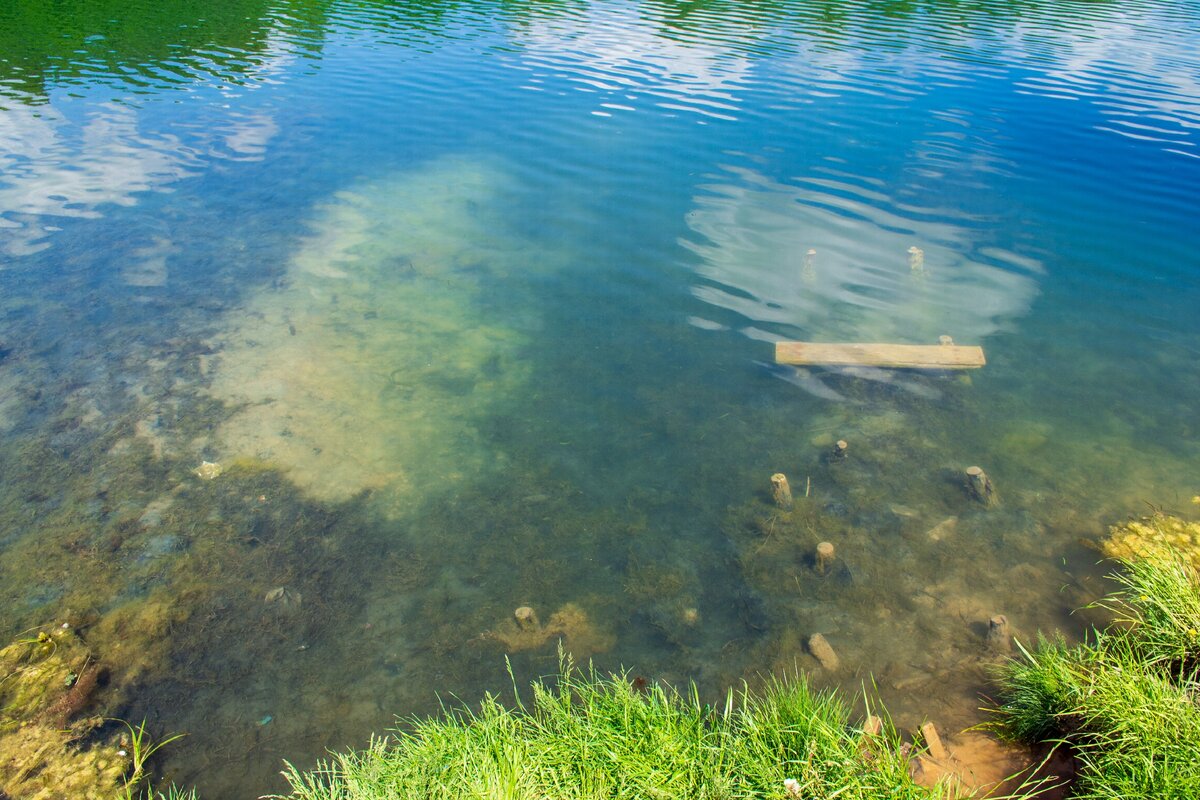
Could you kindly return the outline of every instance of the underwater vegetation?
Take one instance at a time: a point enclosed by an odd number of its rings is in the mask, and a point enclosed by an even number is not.
[[[1101,544],[1101,549],[1106,557],[1126,561],[1174,553],[1188,561],[1195,567],[1200,568],[1200,522],[1185,520],[1179,517],[1161,513],[1156,513],[1148,517],[1113,526],[1108,537]]]
[[[460,798],[717,798],[934,798],[951,796],[944,784],[929,788],[917,784],[910,774],[910,755],[889,725],[863,727],[852,722],[849,705],[840,695],[815,691],[804,677],[771,681],[761,692],[730,691],[720,707],[703,704],[694,689],[683,693],[621,673],[605,676],[592,669],[583,672],[562,656],[556,679],[532,683],[532,701],[510,709],[488,694],[477,710],[447,709],[440,717],[416,720],[358,752],[341,753],[307,774],[289,765],[286,772],[292,800],[372,800],[387,797]]]
[[[909,727],[931,718],[948,730],[974,726],[970,715],[990,664],[1008,652],[1012,634],[1035,629],[1076,628],[1054,614],[1061,601],[1048,590],[1063,585],[1052,564],[1037,552],[1039,535],[1047,529],[1045,519],[1009,496],[994,502],[972,491],[966,463],[956,463],[903,414],[887,412],[845,421],[831,415],[824,430],[763,465],[758,495],[728,509],[722,528],[732,548],[735,567],[759,605],[755,637],[742,643],[748,663],[777,675],[798,667],[811,671],[818,686],[831,686],[870,676],[894,717]],[[791,503],[779,501],[772,483],[773,468],[790,474]],[[918,461],[926,463],[924,476],[896,466]],[[1005,590],[1005,586],[1029,587],[1019,594]],[[981,571],[993,577],[980,582]]]
[[[1174,550],[1154,537],[1154,549],[1121,559],[1121,570],[1111,576],[1121,587],[1097,605],[1114,613],[1114,623],[1094,633],[1086,643],[1071,647],[1060,639],[1039,638],[1037,646],[1005,664],[998,675],[1000,693],[992,728],[1011,739],[1068,748],[1078,767],[1071,797],[1095,799],[1191,798],[1200,796],[1200,709],[1194,699],[1200,672],[1200,579],[1190,553]],[[1175,530],[1183,521],[1159,515],[1145,529]]]
[[[216,338],[208,391],[234,411],[219,426],[211,446],[224,456],[254,457],[277,466],[312,497],[327,501],[347,500],[366,489],[403,510],[422,494],[504,465],[504,454],[492,451],[479,427],[496,403],[521,391],[530,369],[520,356],[537,321],[504,324],[481,310],[488,282],[528,270],[532,245],[512,234],[494,212],[508,179],[504,170],[483,160],[445,157],[410,172],[354,183],[314,209],[305,235],[278,280],[261,288],[226,317]],[[195,448],[196,442],[183,441],[180,449]]]
[[[915,752],[867,706],[867,718],[858,725],[841,695],[816,690],[804,673],[766,679],[760,688],[727,693],[723,705],[702,704],[694,686],[684,693],[624,672],[603,676],[593,668],[579,672],[561,650],[557,677],[532,683],[532,702],[507,705],[487,694],[478,709],[446,708],[440,717],[413,720],[362,750],[338,754],[309,773],[288,765],[289,799],[369,800],[385,797],[629,797],[920,798],[968,796],[970,789],[950,778],[927,787],[913,779],[942,746],[935,731],[920,737],[928,754]],[[1190,798],[1200,796],[1200,711],[1192,696],[1200,674],[1200,576],[1185,555],[1165,546],[1146,556],[1121,560],[1121,571],[1113,576],[1120,588],[1095,605],[1115,618],[1079,647],[1041,637],[1038,646],[994,668],[1000,696],[991,728],[1010,740],[1069,749],[1078,772],[1067,796],[1075,798]],[[1048,786],[1030,778],[1008,798],[1038,797]],[[540,625],[531,609],[518,609],[514,629]],[[824,577],[841,581],[835,565]],[[808,513],[805,524],[820,523],[819,516]]]
[[[542,623],[533,609],[529,607],[521,607],[516,610],[513,617],[485,633],[484,637],[503,643],[507,652],[515,652],[542,647],[553,641],[565,641],[563,645],[575,658],[582,658],[611,649],[615,641],[615,636],[593,624],[585,610],[573,603],[567,603],[555,612],[546,623]]]
[[[179,736],[152,741],[143,722],[136,727],[124,722],[122,730],[95,712],[95,693],[108,677],[106,671],[68,623],[25,633],[0,651],[0,796],[36,800],[75,798],[85,800],[142,797],[147,759]],[[192,795],[170,788],[166,797],[181,800]]]
[[[103,724],[103,718],[77,716],[87,707],[97,687],[99,667],[94,658],[69,627],[32,631],[0,650],[0,790],[8,796],[28,798],[80,797],[108,800],[121,785],[127,764],[115,742],[91,741],[93,733]]]

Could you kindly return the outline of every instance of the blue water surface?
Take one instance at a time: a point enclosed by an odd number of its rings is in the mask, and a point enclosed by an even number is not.
[[[1200,6],[1193,2],[519,2],[251,0],[217,4],[73,2],[18,2],[0,9],[0,623],[7,634],[69,620],[108,671],[94,710],[190,735],[163,752],[158,772],[216,799],[278,790],[281,758],[302,766],[412,715],[436,712],[440,697],[512,696],[505,656],[521,681],[556,670],[558,640],[577,658],[718,694],[739,681],[797,669],[853,691],[872,676],[902,726],[933,718],[951,732],[974,723],[988,663],[987,619],[1003,612],[1019,636],[1083,626],[1067,613],[1104,590],[1098,545],[1111,524],[1156,510],[1197,513],[1200,199]],[[778,367],[775,341],[937,343],[941,335],[984,348],[988,365],[970,372]],[[813,632],[827,636],[844,666],[824,671],[805,647]],[[963,470],[978,464],[990,475],[997,503],[972,497]],[[775,507],[769,477],[786,473],[796,505]],[[835,569],[821,575],[812,556],[820,540],[838,547]],[[540,628],[518,628],[514,608],[535,608]]]

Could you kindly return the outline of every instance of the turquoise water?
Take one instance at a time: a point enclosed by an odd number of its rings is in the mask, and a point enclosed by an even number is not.
[[[451,697],[510,692],[506,653],[520,680],[554,671],[558,632],[576,657],[717,693],[740,680],[799,667],[851,691],[872,675],[903,726],[931,717],[950,732],[978,721],[988,617],[1003,612],[1019,636],[1058,628],[1074,636],[1087,620],[1067,612],[1104,590],[1094,545],[1111,524],[1157,507],[1189,515],[1197,492],[1200,202],[1200,7],[1195,3],[411,3],[244,1],[198,11],[188,3],[17,3],[0,12],[0,617],[5,635],[63,619],[74,624],[108,670],[96,710],[190,736],[166,750],[158,771],[215,799],[277,790],[280,759],[304,764]],[[780,372],[767,367],[775,340],[934,342],[943,334],[984,348],[989,364],[968,376],[881,370]],[[1000,503],[985,508],[963,490],[963,469],[978,464],[992,477]],[[818,631],[838,650],[842,670],[822,670],[803,644]],[[769,476],[783,471],[798,501],[790,515],[772,507]],[[839,560],[825,577],[811,564],[817,541],[834,542]],[[528,604],[546,627],[522,637],[511,615]],[[828,457],[836,439],[850,443],[845,460]]]

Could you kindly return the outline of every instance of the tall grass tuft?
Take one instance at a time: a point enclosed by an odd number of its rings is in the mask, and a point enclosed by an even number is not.
[[[1200,664],[1200,578],[1190,560],[1176,551],[1167,549],[1155,552],[1145,557],[1124,562],[1125,568],[1111,576],[1122,588],[1113,594],[1103,605],[1115,612],[1117,621],[1130,629],[1132,643],[1146,662],[1194,672]]]
[[[1078,669],[1088,652],[1085,648],[1069,649],[1060,637],[1051,641],[1040,635],[1037,648],[1032,653],[1020,645],[1023,658],[1005,662],[995,681],[1004,703],[992,710],[999,718],[996,728],[1006,737],[1025,742],[1042,742],[1073,730],[1078,724],[1072,713],[1077,709],[1079,680]]]
[[[533,683],[530,703],[510,709],[488,695],[476,710],[446,709],[440,717],[418,720],[356,752],[339,754],[308,773],[287,764],[291,800],[377,800],[384,798],[539,800],[778,798],[838,798],[852,800],[939,798],[950,793],[917,785],[910,777],[908,760],[893,729],[871,737],[850,722],[850,709],[838,694],[815,692],[804,678],[771,681],[761,691],[730,691],[720,706],[704,705],[694,687],[682,693],[656,684],[640,688],[625,674],[601,676],[593,670],[579,671],[565,658],[555,681]]]
[[[1120,588],[1099,605],[1114,611],[1116,619],[1105,631],[1095,631],[1089,643],[1068,649],[1061,641],[1041,639],[1036,649],[1004,665],[998,679],[1002,701],[995,710],[997,731],[1019,741],[1062,744],[1072,748],[1079,770],[1072,797],[1101,799],[1200,798],[1200,721],[1197,629],[1200,625],[1200,577],[1179,555],[1169,552],[1123,562],[1123,570],[1113,576]]]

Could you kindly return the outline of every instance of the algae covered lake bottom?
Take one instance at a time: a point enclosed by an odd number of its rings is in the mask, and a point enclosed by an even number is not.
[[[179,5],[66,3],[53,14],[24,3],[0,13],[0,601],[0,630],[8,641],[37,626],[67,623],[101,666],[88,711],[189,734],[158,754],[157,772],[212,799],[282,791],[282,758],[302,767],[451,697],[513,699],[506,656],[519,686],[556,671],[559,641],[579,660],[721,698],[730,686],[804,669],[818,688],[876,686],[902,729],[933,718],[945,733],[975,724],[989,664],[988,621],[1000,614],[1023,640],[1040,630],[1079,635],[1089,618],[1071,613],[1103,592],[1097,543],[1111,524],[1156,508],[1194,517],[1200,449],[1196,237],[1197,9],[1184,3],[987,4],[884,13],[840,3],[389,4],[281,0],[196,10]],[[871,369],[780,369],[769,363],[776,340],[934,344],[942,334],[985,348],[988,364],[967,374]],[[972,497],[963,471],[977,464],[991,477],[995,503]],[[769,478],[787,474],[795,504],[777,507]],[[836,560],[818,570],[817,543],[832,542]],[[816,633],[837,655],[819,660]]]

